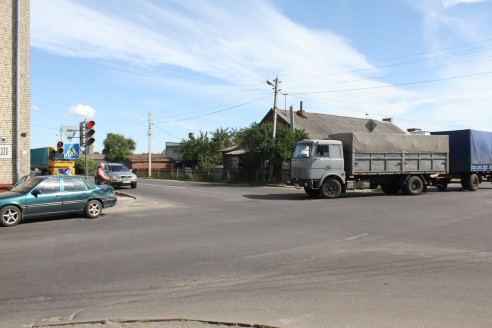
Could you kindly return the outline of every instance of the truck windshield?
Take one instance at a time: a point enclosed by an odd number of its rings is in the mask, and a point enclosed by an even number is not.
[[[298,143],[296,146],[293,156],[295,158],[306,158],[310,157],[313,145],[312,143]]]

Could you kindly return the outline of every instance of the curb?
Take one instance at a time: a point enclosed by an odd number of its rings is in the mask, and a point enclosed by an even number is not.
[[[116,191],[115,190],[115,195],[118,196],[127,197],[132,198],[136,200],[137,199],[136,197],[122,192]]]

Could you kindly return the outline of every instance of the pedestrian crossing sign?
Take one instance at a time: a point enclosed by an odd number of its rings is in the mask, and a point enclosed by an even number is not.
[[[67,159],[78,159],[79,157],[79,151],[80,149],[79,144],[64,144],[64,158]]]

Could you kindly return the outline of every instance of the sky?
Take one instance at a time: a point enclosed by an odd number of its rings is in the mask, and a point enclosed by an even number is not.
[[[282,110],[290,106],[310,112],[380,120],[390,118],[401,129],[418,128],[427,131],[470,129],[492,131],[492,0],[205,0],[31,0],[31,148],[54,146],[60,138],[68,144],[61,127],[77,127],[85,119],[96,121],[95,150],[101,152],[107,133],[116,133],[135,140],[137,147],[135,153],[161,153],[169,142],[180,142],[188,139],[189,132],[197,135],[219,129],[239,130],[263,119],[274,103],[274,91],[267,81],[280,80],[277,107]]]

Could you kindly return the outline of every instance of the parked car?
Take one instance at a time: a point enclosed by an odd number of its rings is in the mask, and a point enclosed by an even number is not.
[[[106,173],[110,179],[111,185],[115,187],[128,186],[132,188],[137,188],[137,176],[133,173],[131,169],[127,168],[125,165],[117,163],[104,163],[104,169]],[[97,181],[96,177],[97,173],[97,168],[94,173],[95,182]]]
[[[0,193],[0,225],[7,227],[18,225],[25,218],[29,217],[78,212],[83,213],[89,218],[97,218],[102,213],[102,209],[114,206],[117,200],[112,186],[97,186],[91,182],[81,177],[75,176],[37,176],[35,177],[30,177],[21,182],[8,191]]]

